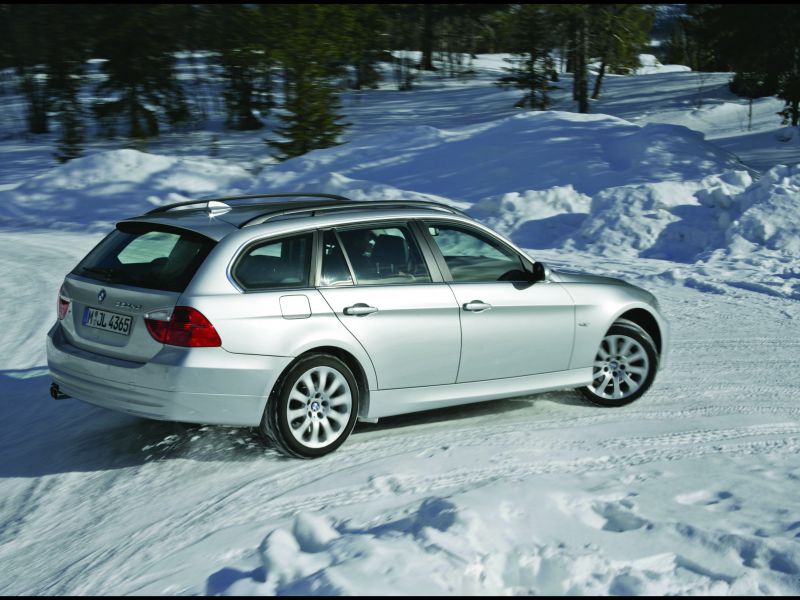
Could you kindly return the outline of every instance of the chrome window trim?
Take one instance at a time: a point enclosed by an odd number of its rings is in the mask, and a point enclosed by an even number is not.
[[[288,233],[283,233],[273,237],[268,235],[261,238],[252,239],[240,246],[234,253],[226,268],[226,276],[228,280],[238,292],[245,294],[283,291],[314,290],[313,278],[316,267],[316,251],[318,231],[310,228]],[[308,261],[310,262],[307,279],[302,286],[290,285],[279,287],[255,288],[246,288],[236,279],[233,273],[240,262],[250,249],[256,246],[277,242],[288,238],[308,235],[312,236]]]

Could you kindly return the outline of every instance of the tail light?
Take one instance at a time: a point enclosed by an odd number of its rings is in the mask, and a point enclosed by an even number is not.
[[[192,307],[178,306],[171,311],[165,310],[146,314],[144,320],[150,335],[157,341],[164,344],[187,347],[221,347],[221,340],[216,330],[204,315]]]
[[[67,313],[69,308],[70,303],[70,299],[67,295],[63,285],[62,285],[59,291],[57,302],[57,314],[58,320],[63,320]]]

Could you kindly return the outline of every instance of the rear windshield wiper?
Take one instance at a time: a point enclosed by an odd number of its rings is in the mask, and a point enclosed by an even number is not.
[[[81,271],[84,272],[95,274],[103,276],[106,280],[111,280],[114,274],[118,272],[118,269],[111,267],[81,267]]]

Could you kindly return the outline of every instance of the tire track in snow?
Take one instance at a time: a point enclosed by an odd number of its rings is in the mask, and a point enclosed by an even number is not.
[[[513,464],[501,464],[473,469],[462,469],[444,474],[438,473],[419,476],[388,476],[387,481],[395,480],[398,485],[380,486],[373,482],[334,490],[328,493],[290,499],[267,501],[260,508],[259,517],[286,517],[296,512],[318,510],[327,506],[343,506],[373,500],[381,496],[402,494],[416,495],[449,490],[453,493],[463,492],[465,487],[474,487],[498,478],[513,479],[555,473],[587,474],[612,469],[618,469],[656,462],[671,462],[693,459],[712,454],[735,456],[780,452],[800,455],[800,437],[781,440],[763,440],[719,446],[715,444],[707,447],[652,449],[621,455],[608,455],[596,458],[588,457],[569,460]],[[250,515],[242,521],[248,522]],[[519,456],[515,449],[514,455]]]
[[[376,501],[388,496],[415,496],[434,493],[458,493],[502,479],[514,480],[555,473],[586,474],[610,470],[619,470],[650,463],[689,460],[710,454],[731,455],[774,453],[800,453],[800,427],[792,424],[743,427],[719,431],[709,430],[653,436],[653,445],[673,445],[667,448],[651,448],[624,454],[562,460],[538,460],[513,463],[527,449],[518,446],[515,451],[494,455],[498,463],[473,469],[462,469],[445,473],[437,472],[419,476],[403,474],[372,477],[366,482],[321,493],[291,495],[320,480],[318,476],[303,468],[295,469],[289,477],[291,484],[282,488],[280,493],[270,496],[267,492],[274,482],[254,480],[238,488],[234,492],[207,502],[180,521],[169,520],[155,523],[129,541],[129,547],[118,548],[112,562],[123,561],[126,554],[138,552],[141,540],[149,540],[150,547],[157,550],[160,541],[152,539],[152,533],[158,531],[173,532],[160,543],[180,549],[188,548],[220,529],[238,526],[267,519],[287,518],[296,513]],[[346,468],[326,474],[333,479],[343,471],[360,469],[368,464],[413,451],[414,448],[387,445],[376,454],[374,444],[366,443],[364,447],[350,450],[371,457],[358,463],[348,463]],[[555,448],[591,449],[594,444],[579,441],[567,442],[554,440],[537,449],[543,454]],[[795,437],[784,440],[760,440],[719,446],[716,442],[748,437],[793,433]],[[95,570],[108,568],[105,556],[98,556],[89,570],[85,561],[78,577],[85,576],[86,569],[95,577]],[[610,442],[608,447],[623,449],[629,448],[624,437]],[[223,513],[236,516],[219,520]],[[92,588],[81,585],[81,589],[88,593]],[[177,540],[174,532],[185,532]],[[595,445],[602,447],[605,441]]]
[[[267,519],[287,517],[299,511],[309,511],[375,501],[387,496],[402,496],[437,493],[447,490],[462,491],[500,479],[517,479],[553,473],[585,474],[612,469],[622,469],[651,462],[684,460],[710,454],[731,454],[800,451],[800,439],[796,438],[782,442],[758,441],[722,446],[707,444],[745,437],[800,433],[800,427],[789,424],[758,426],[674,433],[640,439],[649,440],[651,446],[672,444],[667,448],[651,448],[630,453],[564,460],[542,460],[555,449],[584,450],[583,455],[592,454],[592,448],[626,449],[630,446],[625,438],[594,443],[578,440],[572,441],[531,439],[526,432],[517,431],[519,439],[509,440],[508,431],[492,432],[490,437],[479,440],[480,445],[516,446],[514,451],[495,456],[501,463],[444,473],[435,472],[422,476],[405,475],[372,477],[366,482],[321,493],[295,495],[319,480],[317,472],[309,469],[308,463],[245,482],[217,497],[203,501],[193,510],[177,519],[170,515],[134,532],[110,553],[99,549],[91,551],[60,571],[58,581],[47,587],[47,593],[91,593],[94,584],[105,586],[126,571],[124,564],[146,544],[153,557],[163,556],[162,549],[167,552],[190,547],[217,530]],[[343,472],[363,470],[367,465],[430,447],[430,436],[414,436],[402,444],[366,442],[351,445],[343,462],[346,467],[327,473],[328,477],[335,478]],[[526,441],[537,452],[537,460],[515,463],[527,448],[517,445]],[[153,563],[144,570],[157,569],[158,560],[153,558]],[[706,444],[687,451],[685,445]],[[269,493],[277,486],[281,491]],[[324,470],[331,465],[320,465]]]

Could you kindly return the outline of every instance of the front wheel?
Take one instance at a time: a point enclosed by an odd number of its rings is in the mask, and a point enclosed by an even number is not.
[[[633,322],[621,320],[614,323],[602,340],[593,364],[592,383],[579,391],[590,401],[600,406],[613,407],[626,405],[636,400],[648,390],[654,379],[658,365],[658,353],[655,343],[647,332]]]
[[[343,444],[355,426],[359,404],[359,389],[351,370],[342,360],[330,355],[316,354],[302,358],[288,370],[278,383],[267,404],[259,431],[280,451],[287,455],[304,458],[320,457],[333,451]]]

